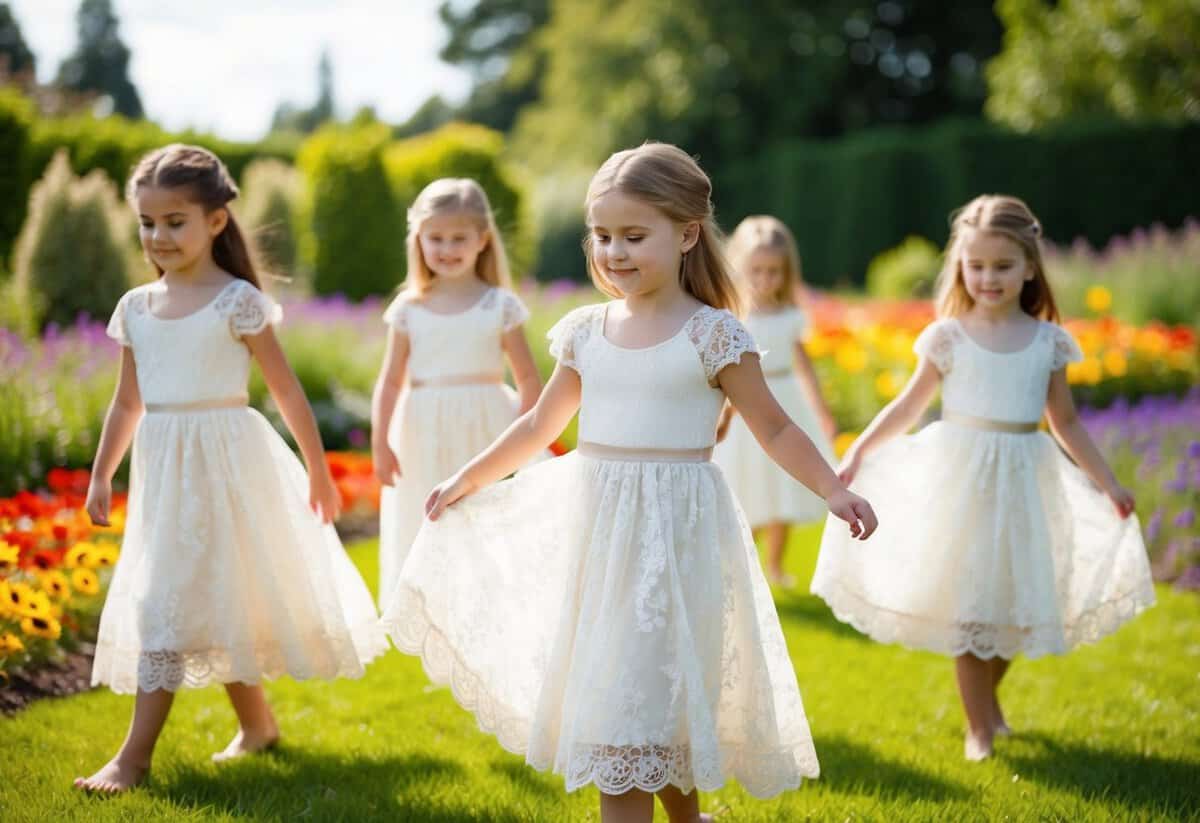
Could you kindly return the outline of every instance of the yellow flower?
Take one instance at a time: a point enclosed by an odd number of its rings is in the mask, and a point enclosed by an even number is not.
[[[28,596],[20,613],[23,616],[27,617],[44,618],[49,617],[52,613],[52,606],[48,594],[43,591],[37,591],[30,588]]]
[[[6,617],[14,613],[14,606],[12,596],[11,588],[7,580],[0,578],[0,618]]]
[[[9,545],[5,543],[0,543],[0,574],[5,574],[17,570],[19,559],[19,551],[18,547]]]
[[[86,567],[90,568],[92,566],[91,555],[96,549],[96,545],[90,542],[81,541],[68,550],[64,557],[64,565],[68,568],[72,569],[80,567]]]
[[[820,333],[816,333],[811,336],[805,344],[806,352],[811,359],[819,359],[828,356],[832,350],[832,345],[828,336]]]
[[[1100,359],[1093,357],[1087,357],[1080,362],[1068,364],[1067,371],[1068,381],[1073,384],[1097,385],[1103,377],[1103,369]]]
[[[834,442],[834,448],[835,454],[839,457],[843,456],[849,448],[858,437],[858,433],[850,432],[844,432],[837,435]]]
[[[892,371],[882,371],[875,377],[875,390],[880,397],[886,400],[890,400],[896,396],[902,388],[901,383]]]
[[[1127,359],[1123,353],[1116,349],[1109,349],[1103,356],[1102,360],[1104,371],[1111,376],[1116,377],[1121,377],[1127,374],[1128,368],[1128,364]]]
[[[850,342],[838,346],[835,355],[835,361],[839,368],[848,373],[853,374],[861,373],[866,367],[868,363],[868,354],[864,348],[856,343]]]
[[[116,563],[119,553],[118,547],[110,543],[101,543],[96,546],[96,550],[90,554],[93,562],[90,568],[105,567],[113,566]]]
[[[16,635],[10,632],[4,632],[0,637],[0,657],[6,656],[13,653],[24,651],[25,647],[20,638]]]
[[[61,636],[61,625],[58,620],[52,617],[27,616],[21,620],[21,631],[28,636],[34,636],[56,641]]]
[[[1088,309],[1096,314],[1105,314],[1110,310],[1113,300],[1111,291],[1107,288],[1103,286],[1093,286],[1087,289],[1085,296],[1085,303]]]
[[[21,616],[27,613],[30,601],[34,598],[35,592],[28,584],[21,582],[14,582],[6,586],[6,605],[10,614]]]
[[[71,579],[71,583],[75,590],[83,594],[90,595],[98,594],[100,587],[99,579],[94,571],[84,568],[78,568],[72,572]]]
[[[71,591],[69,582],[66,576],[62,572],[56,571],[46,572],[40,575],[40,581],[44,590],[53,598],[60,601],[69,599]]]

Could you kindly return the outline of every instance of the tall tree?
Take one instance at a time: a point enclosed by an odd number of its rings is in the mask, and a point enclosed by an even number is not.
[[[0,3],[0,77],[5,78],[30,77],[34,75],[36,64],[35,56],[25,41],[19,25],[12,12],[8,3]]]
[[[118,20],[109,0],[82,0],[76,15],[78,43],[74,52],[61,64],[56,83],[62,87],[79,92],[93,92],[109,96],[116,112],[131,118],[142,118],[143,110],[139,95],[128,75],[130,51],[120,38]]]
[[[271,131],[291,131],[310,134],[326,122],[336,119],[336,104],[334,94],[334,71],[331,55],[327,49],[320,54],[317,70],[318,92],[316,101],[311,107],[303,108],[289,102],[282,102],[273,113]]]

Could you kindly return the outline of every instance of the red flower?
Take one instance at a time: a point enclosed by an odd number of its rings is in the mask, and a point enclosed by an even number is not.
[[[549,451],[556,456],[563,456],[569,451],[564,444],[557,440],[549,445]]]
[[[43,549],[33,553],[28,562],[29,565],[45,571],[51,570],[60,566],[62,562],[63,552],[47,549]]]
[[[54,524],[52,527],[52,532],[55,540],[60,542],[65,541],[69,538],[69,528],[63,524]]]

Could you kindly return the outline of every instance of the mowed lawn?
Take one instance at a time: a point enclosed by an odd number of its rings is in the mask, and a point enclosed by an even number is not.
[[[795,533],[789,565],[805,586],[776,597],[821,761],[822,777],[771,801],[757,801],[735,784],[703,797],[702,808],[720,812],[719,821],[1200,820],[1200,597],[1159,587],[1159,604],[1108,639],[1064,657],[1016,662],[1001,697],[1017,736],[999,742],[997,757],[978,765],[962,760],[962,723],[948,659],[875,644],[834,620],[822,602],[807,594],[820,530],[812,528]],[[219,687],[181,693],[158,749],[149,785],[117,799],[87,798],[70,789],[71,779],[101,765],[122,741],[133,700],[102,690],[65,699],[40,701],[12,719],[0,719],[5,741],[0,760],[0,821],[261,821],[598,821],[596,790],[564,794],[560,777],[535,772],[476,729],[473,717],[456,705],[447,689],[431,688],[417,660],[392,651],[357,681],[295,683],[286,679],[267,686],[285,738],[276,752],[217,767],[208,759],[234,732],[234,717]],[[353,544],[350,551],[369,582],[376,581],[375,542]]]

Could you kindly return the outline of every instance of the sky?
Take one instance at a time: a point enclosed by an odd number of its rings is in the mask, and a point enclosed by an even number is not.
[[[235,140],[254,140],[267,133],[274,110],[281,101],[310,106],[317,95],[317,65],[322,48],[330,50],[334,72],[334,94],[339,117],[350,117],[361,105],[372,105],[384,121],[400,123],[434,92],[456,103],[466,97],[471,82],[466,72],[441,62],[436,55],[447,36],[436,14],[437,0],[113,0],[123,41],[131,50],[130,75],[138,90],[148,118],[173,131],[193,127]],[[49,83],[76,43],[75,13],[80,0],[7,0],[36,59],[38,80]]]

